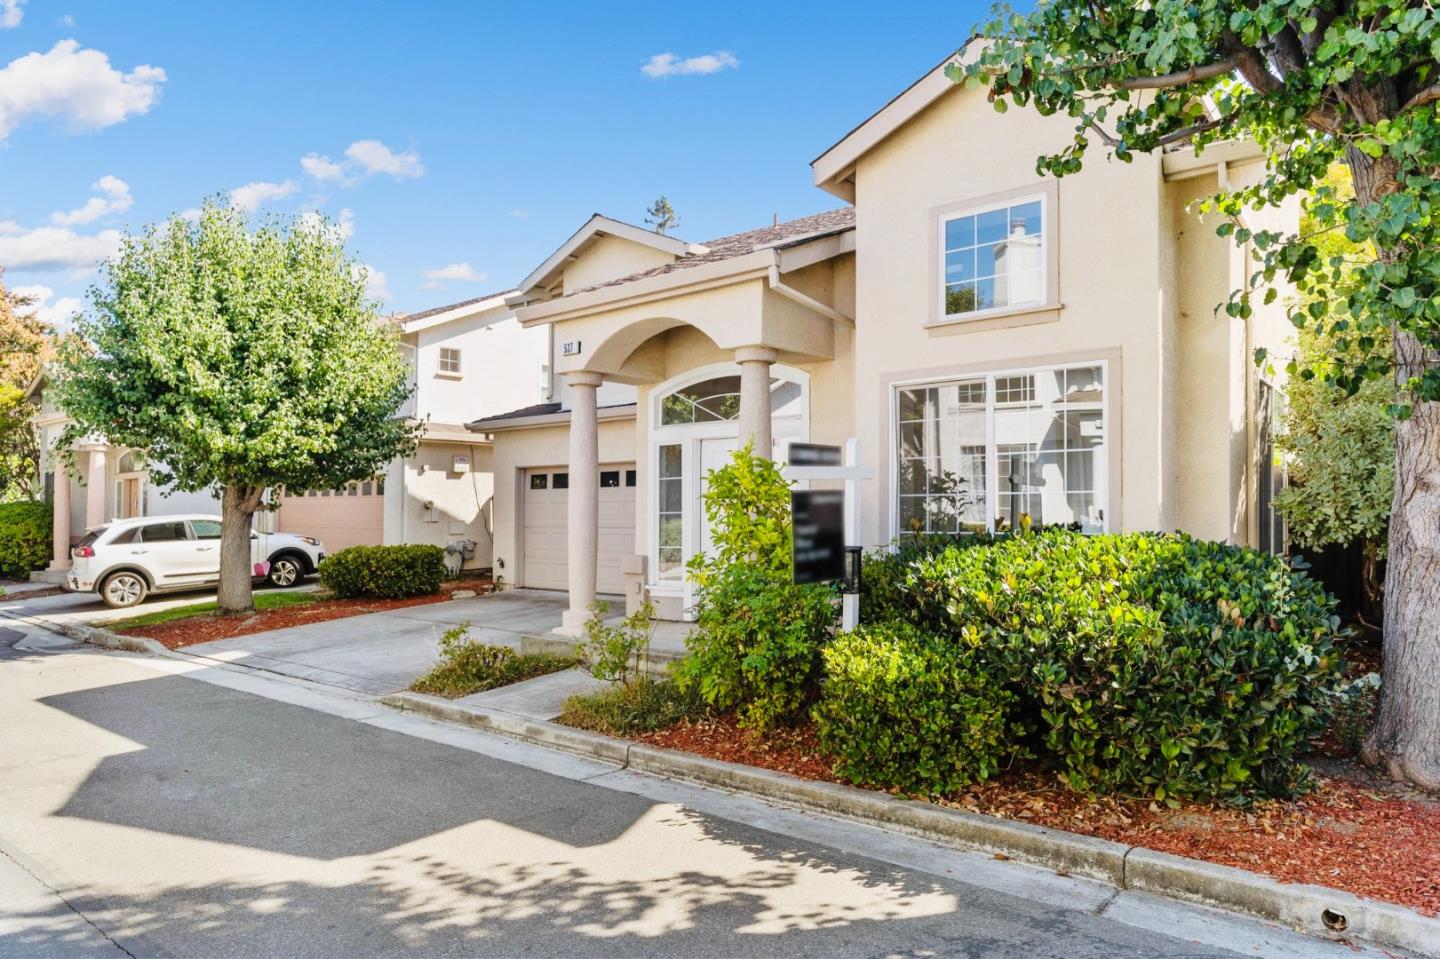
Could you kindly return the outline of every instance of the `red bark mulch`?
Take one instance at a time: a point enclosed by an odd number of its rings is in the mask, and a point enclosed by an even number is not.
[[[1018,769],[940,801],[940,805],[1050,827],[1262,873],[1284,882],[1312,883],[1407,906],[1429,916],[1440,914],[1440,802],[1377,780],[1354,763],[1327,763],[1314,792],[1298,800],[1261,803],[1247,810],[1192,804],[1175,809],[1145,800],[1084,797],[1065,788],[1052,773],[1034,768]],[[819,750],[812,725],[757,737],[738,727],[731,716],[691,722],[636,737],[646,743],[819,780],[841,782]]]
[[[154,639],[171,649],[262,632],[356,616],[448,601],[456,590],[469,590],[482,594],[490,590],[490,580],[465,580],[445,583],[440,594],[402,599],[323,599],[308,603],[257,611],[249,615],[223,616],[210,612],[168,622],[119,630],[125,634]]]

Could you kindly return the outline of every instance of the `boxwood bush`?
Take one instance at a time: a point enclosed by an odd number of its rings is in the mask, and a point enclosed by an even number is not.
[[[43,502],[17,502],[0,504],[0,575],[15,578],[26,578],[30,572],[45,565],[51,559],[53,514],[50,504]]]
[[[981,548],[949,549],[911,564],[906,574],[904,615],[914,623],[943,623],[958,655],[1018,696],[1022,717],[1070,786],[1080,792],[1134,792],[1162,799],[1245,800],[1253,796],[1289,795],[1304,787],[1308,771],[1294,757],[1323,725],[1326,693],[1338,680],[1340,663],[1332,642],[1339,628],[1333,601],[1320,586],[1279,558],[1257,551],[1175,535],[1139,534],[1090,536],[1056,530],[1013,537]]]
[[[444,549],[431,545],[393,545],[389,546],[356,546],[341,550],[322,561],[318,570],[321,584],[337,597],[404,598],[437,593],[446,574]]]
[[[825,673],[820,700],[813,710],[820,746],[837,760],[835,771],[856,784],[898,788],[912,794],[933,795],[952,792],[976,781],[983,781],[1008,764],[1021,749],[1021,736],[1010,720],[1016,698],[1003,684],[971,664],[968,650],[953,642],[920,631],[907,623],[869,625],[836,637],[824,650]]]

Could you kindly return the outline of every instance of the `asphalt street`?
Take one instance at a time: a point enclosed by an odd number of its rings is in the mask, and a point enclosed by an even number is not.
[[[1267,956],[1289,959],[1365,954],[1229,915],[1152,898],[749,799],[663,780],[388,711],[365,698],[232,668],[208,667],[65,646],[52,637],[0,620],[0,957],[283,956],[941,956],[1087,959]]]

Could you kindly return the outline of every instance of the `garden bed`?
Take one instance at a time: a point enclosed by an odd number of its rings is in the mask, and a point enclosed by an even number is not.
[[[1050,773],[1033,767],[1018,768],[938,801],[943,806],[1055,828],[1252,871],[1286,882],[1313,883],[1412,908],[1428,916],[1440,915],[1440,801],[1380,780],[1350,761],[1325,761],[1317,767],[1317,789],[1299,800],[1258,803],[1247,810],[1190,803],[1174,808],[1147,800],[1088,798],[1069,790]],[[731,716],[686,721],[658,731],[634,736],[635,741],[821,781],[842,782],[820,751],[812,724],[768,732],[761,738],[740,728]]]
[[[133,617],[105,625],[112,632],[153,639],[172,649],[263,632],[416,606],[449,601],[457,591],[489,592],[490,580],[467,579],[445,583],[438,594],[402,599],[332,599],[316,593],[286,593],[257,591],[255,595],[256,610],[248,615],[220,616],[213,601]]]

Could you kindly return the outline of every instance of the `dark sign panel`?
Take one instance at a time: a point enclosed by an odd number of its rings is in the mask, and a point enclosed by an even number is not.
[[[833,581],[845,578],[846,555],[844,537],[844,492],[836,490],[792,491],[793,551],[793,581],[797,584]]]
[[[837,446],[805,443],[791,443],[788,449],[789,465],[799,467],[824,466],[840,466],[842,462],[841,448]]]

